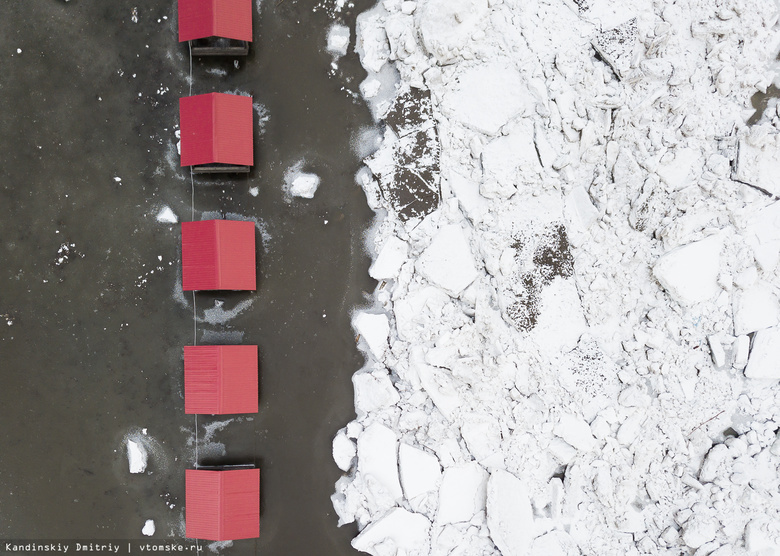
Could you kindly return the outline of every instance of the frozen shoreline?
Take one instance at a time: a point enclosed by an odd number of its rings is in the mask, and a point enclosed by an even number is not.
[[[361,532],[352,545],[370,554],[542,554],[780,554],[780,440],[780,327],[778,259],[780,255],[780,204],[766,192],[777,194],[778,115],[769,113],[757,127],[746,128],[750,96],[771,84],[767,74],[779,42],[777,5],[757,2],[633,1],[629,3],[477,0],[385,1],[358,18],[356,48],[369,75],[360,89],[385,127],[385,142],[358,177],[379,219],[373,231],[375,306],[352,319],[369,361],[353,378],[357,417],[334,439],[334,459],[345,473],[332,498],[341,523],[356,521]]]

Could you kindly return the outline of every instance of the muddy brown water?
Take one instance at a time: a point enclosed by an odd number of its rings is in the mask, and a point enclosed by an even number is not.
[[[176,43],[175,2],[168,0],[101,1],[91,0],[47,0],[36,2],[2,2],[0,9],[0,356],[0,539],[140,539],[145,519],[156,521],[155,539],[184,539],[184,469],[194,466],[194,418],[183,414],[182,347],[194,341],[192,296],[180,294],[179,226],[156,222],[155,215],[166,204],[183,220],[191,219],[190,174],[178,168],[174,132],[178,119],[178,98],[189,93],[187,48]],[[265,233],[258,232],[258,292],[197,295],[198,343],[256,343],[260,350],[260,412],[231,421],[208,441],[225,445],[225,453],[204,441],[208,425],[230,417],[199,417],[200,464],[256,463],[261,469],[261,538],[234,542],[225,554],[356,555],[349,542],[356,532],[353,527],[339,528],[329,498],[340,473],[331,459],[330,438],[354,416],[350,375],[363,364],[350,325],[350,310],[366,301],[375,284],[368,277],[362,236],[373,217],[353,176],[361,164],[350,143],[371,121],[368,109],[341,88],[356,90],[364,75],[353,53],[340,61],[336,76],[328,76],[331,59],[324,49],[330,17],[312,1],[266,0],[254,4],[255,41],[246,59],[194,59],[192,93],[239,91],[252,94],[269,115],[262,134],[256,120],[255,167],[247,177],[195,177],[195,219],[217,214],[257,219]],[[323,181],[313,200],[286,202],[281,187],[285,170],[302,159]],[[147,473],[130,475],[123,440],[146,427],[150,457]],[[342,18],[354,30],[354,17],[373,3],[360,0]],[[215,306],[238,314],[223,322],[213,318]]]

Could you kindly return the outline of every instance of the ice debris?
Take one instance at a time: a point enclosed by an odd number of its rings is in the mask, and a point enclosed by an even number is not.
[[[126,446],[129,468],[130,473],[136,474],[145,472],[147,467],[147,459],[148,455],[144,446],[139,442],[128,439],[126,442]]]

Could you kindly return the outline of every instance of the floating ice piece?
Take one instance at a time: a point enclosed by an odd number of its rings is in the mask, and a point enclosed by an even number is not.
[[[488,473],[477,463],[473,462],[463,465],[447,468],[444,472],[439,493],[439,506],[435,522],[440,525],[470,521],[476,513],[485,510],[486,502]]]
[[[740,335],[751,333],[763,328],[775,326],[780,322],[780,305],[771,288],[766,284],[758,284],[748,289],[735,294],[734,311],[734,326],[735,334]]]
[[[128,439],[126,442],[127,453],[130,473],[138,474],[146,471],[148,454],[145,448],[141,443]]]
[[[702,240],[676,248],[661,256],[653,268],[653,274],[659,282],[670,295],[681,303],[688,305],[708,300],[714,297],[720,290],[717,280],[720,266],[720,254],[722,246],[722,240],[717,236],[711,236]]]
[[[780,196],[780,146],[780,135],[776,132],[770,133],[754,139],[744,138],[739,141],[737,158],[732,177],[733,179],[761,189],[772,195]]]
[[[345,428],[338,432],[334,438],[332,448],[333,459],[337,465],[342,471],[347,472],[352,466],[353,459],[356,455],[356,444],[347,436]]]
[[[580,556],[581,552],[570,535],[562,531],[552,531],[535,539],[532,546],[531,554],[535,554],[547,556]]]
[[[636,52],[638,41],[637,19],[633,18],[611,29],[601,32],[592,43],[594,48],[620,79],[625,79],[630,71]]]
[[[421,384],[433,402],[442,414],[450,421],[452,421],[456,412],[461,404],[461,400],[450,376],[446,371],[424,364],[416,364],[415,368]]]
[[[587,422],[580,418],[570,414],[562,414],[559,421],[555,426],[553,430],[554,434],[560,437],[569,444],[579,450],[585,451],[589,451],[595,448],[597,443],[591,432],[590,426]]]
[[[506,199],[515,193],[517,184],[529,180],[541,170],[541,165],[534,140],[534,131],[533,124],[524,119],[521,123],[513,126],[509,134],[496,138],[485,147],[482,153],[483,181],[480,187],[480,193],[487,198],[497,198]]]
[[[316,174],[310,173],[300,173],[292,180],[289,191],[291,195],[303,198],[312,199],[320,184],[320,178]]]
[[[374,556],[393,556],[397,554],[424,554],[428,552],[430,521],[422,515],[410,512],[401,508],[393,508],[380,518],[363,529],[359,535],[352,540],[352,546],[357,550],[369,553]]]
[[[754,337],[753,342],[745,372],[745,377],[756,379],[769,379],[776,380],[780,379],[780,327],[773,327],[757,331]]]
[[[696,150],[688,148],[682,148],[675,150],[673,159],[667,161],[663,159],[657,170],[659,177],[673,189],[678,190],[683,188],[692,182],[694,168],[696,167],[700,157],[700,152]]]
[[[421,332],[432,323],[438,324],[444,306],[452,299],[441,290],[433,286],[428,286],[418,290],[395,302],[394,309],[398,333],[402,340],[413,342],[418,340]]]
[[[437,60],[442,65],[453,63],[460,55],[460,50],[468,44],[484,19],[488,12],[488,0],[429,0],[422,4],[418,11],[418,23],[420,35],[425,47]]]
[[[151,536],[155,533],[156,527],[155,529],[155,524],[153,520],[149,519],[150,520],[146,520],[144,525],[142,529],[142,534],[146,536]]]
[[[403,495],[398,475],[398,442],[395,432],[382,424],[374,423],[367,427],[357,441],[358,471],[361,475],[372,476],[393,499],[398,500]]]
[[[340,57],[346,55],[350,40],[350,31],[349,27],[336,23],[334,23],[329,30],[327,38],[327,51],[337,57]]]
[[[393,385],[387,373],[382,371],[374,371],[372,372],[359,372],[354,374],[352,378],[354,393],[355,406],[359,417],[376,410],[395,404],[399,401],[400,397],[398,392]]]
[[[491,537],[503,556],[528,556],[532,543],[534,518],[529,496],[525,486],[517,477],[503,470],[496,470],[491,474],[487,488],[487,522]]]
[[[477,272],[470,247],[461,227],[453,224],[442,227],[416,262],[416,270],[430,282],[440,287],[453,296],[458,296],[477,276]]]
[[[375,8],[361,13],[356,19],[356,40],[355,51],[359,55],[362,66],[370,72],[379,72],[388,60],[390,51],[386,33],[383,27],[382,17],[384,10]]]
[[[395,278],[404,262],[408,259],[408,244],[395,236],[391,236],[386,240],[373,263],[369,269],[369,275],[376,280],[389,279]]]
[[[509,120],[530,108],[530,95],[527,91],[527,86],[522,76],[509,60],[495,60],[469,67],[457,76],[457,81],[445,93],[442,103],[442,111],[448,116],[475,130],[488,135],[496,135]]]
[[[156,219],[158,222],[174,224],[178,222],[178,218],[169,206],[164,206],[157,214]]]
[[[367,343],[370,350],[378,360],[382,358],[388,346],[388,337],[390,328],[387,315],[362,312],[359,312],[353,320],[353,327]]]
[[[581,186],[576,186],[567,195],[565,201],[565,209],[567,217],[582,228],[587,229],[598,220],[599,212],[593,204],[586,190]]]
[[[440,465],[437,457],[421,449],[416,448],[401,442],[399,449],[399,465],[400,477],[406,499],[411,500],[423,494],[435,490],[438,486],[442,474]]]

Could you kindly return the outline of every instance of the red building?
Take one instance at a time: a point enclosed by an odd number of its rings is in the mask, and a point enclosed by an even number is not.
[[[256,345],[224,345],[222,346],[184,346],[184,357],[185,409],[185,414],[225,414],[258,413],[258,349]]]
[[[193,166],[196,170],[205,165],[210,165],[205,171],[248,171],[253,164],[253,114],[252,97],[219,93],[211,93],[180,98],[181,166]]]
[[[222,220],[182,222],[182,279],[184,291],[207,290],[256,290],[255,226],[253,222]]]
[[[185,517],[186,537],[191,538],[220,541],[259,537],[260,481],[259,469],[229,469],[221,470],[187,469],[185,473]]]
[[[217,37],[252,42],[252,0],[178,0],[178,14],[179,38],[180,42],[204,38]]]

